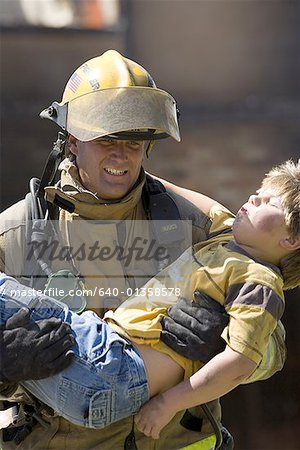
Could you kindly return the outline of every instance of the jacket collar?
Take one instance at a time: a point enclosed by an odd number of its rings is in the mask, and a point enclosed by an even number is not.
[[[99,198],[96,194],[89,191],[83,187],[80,181],[77,167],[74,162],[67,158],[61,164],[59,168],[61,171],[61,183],[57,186],[49,186],[45,188],[46,198],[50,203],[55,203],[57,197],[69,203],[74,207],[73,214],[89,219],[110,220],[122,220],[129,217],[139,201],[140,201],[145,180],[145,174],[143,168],[135,185],[131,191],[117,203],[110,203]]]
[[[281,272],[279,268],[273,264],[259,259],[252,256],[245,250],[238,245],[234,239],[232,239],[232,240],[228,242],[226,246],[228,249],[241,254],[257,262],[270,268],[279,275],[282,276]]]

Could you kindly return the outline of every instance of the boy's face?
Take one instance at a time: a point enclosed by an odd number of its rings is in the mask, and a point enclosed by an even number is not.
[[[289,232],[286,225],[284,211],[280,198],[276,196],[269,191],[264,191],[260,190],[257,194],[250,196],[247,202],[240,209],[237,214],[233,227],[233,233],[237,243],[261,251],[267,250],[275,255],[281,247],[281,242],[285,239],[289,237]]]

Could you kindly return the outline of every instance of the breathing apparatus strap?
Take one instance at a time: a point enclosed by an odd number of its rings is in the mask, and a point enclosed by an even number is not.
[[[66,134],[60,131],[54,144],[43,171],[41,179],[35,178],[31,178],[29,185],[30,191],[27,195],[25,200],[26,208],[26,237],[24,257],[24,267],[26,275],[22,277],[25,284],[33,285],[33,276],[36,271],[37,265],[32,261],[27,261],[26,257],[29,244],[35,239],[44,239],[44,235],[43,231],[46,226],[49,219],[56,219],[58,208],[46,201],[44,188],[50,185],[54,182],[58,167],[64,155],[64,151],[66,143]],[[51,269],[46,262],[38,258],[38,265],[47,277],[52,273]],[[40,287],[44,285],[43,276],[40,281],[41,285]]]

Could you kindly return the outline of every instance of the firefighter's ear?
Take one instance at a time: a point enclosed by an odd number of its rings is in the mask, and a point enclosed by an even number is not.
[[[78,141],[73,135],[69,134],[68,139],[68,144],[69,152],[76,156],[78,155],[78,150],[77,143]]]

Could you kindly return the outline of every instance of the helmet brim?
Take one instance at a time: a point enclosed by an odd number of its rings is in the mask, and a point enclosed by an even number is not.
[[[99,138],[120,133],[130,132],[133,139],[135,132],[138,140],[148,140],[152,135],[152,139],[158,139],[170,136],[174,138],[176,141],[180,141],[180,136],[177,118],[176,102],[171,95],[164,91],[156,88],[140,87],[135,86],[133,87],[122,87],[105,89],[83,95],[73,100],[68,103],[66,122],[66,127],[67,131],[81,141],[89,141]]]

